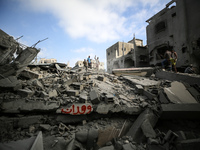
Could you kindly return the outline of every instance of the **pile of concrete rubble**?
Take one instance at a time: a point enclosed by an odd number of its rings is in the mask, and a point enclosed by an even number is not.
[[[11,149],[28,149],[82,150],[163,150],[195,150],[199,148],[200,144],[200,131],[199,127],[200,123],[200,87],[200,78],[195,76],[195,84],[187,82],[191,80],[191,76],[185,75],[184,81],[173,81],[157,78],[169,73],[167,72],[158,71],[149,77],[129,76],[117,76],[93,69],[86,70],[78,67],[68,68],[63,64],[59,63],[47,64],[29,64],[35,57],[28,57],[35,55],[39,50],[30,47],[26,49],[36,50],[34,54],[29,51],[24,55],[20,54],[19,57],[25,57],[30,59],[26,61],[16,61],[16,59],[7,63],[8,68],[13,67],[12,73],[1,72],[0,85],[0,109],[1,113],[0,120],[0,149],[4,150]],[[5,64],[0,66],[0,70],[6,70]],[[14,64],[22,67],[16,68]],[[25,53],[25,49],[20,53]]]

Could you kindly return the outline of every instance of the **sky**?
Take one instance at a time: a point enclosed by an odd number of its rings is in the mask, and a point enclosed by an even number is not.
[[[146,44],[146,26],[149,24],[145,21],[165,7],[165,5],[171,0],[0,0],[0,28],[7,33],[15,38],[15,39],[23,35],[19,42],[28,46],[31,46],[40,40],[47,38],[49,39],[37,44],[36,48],[40,48],[41,50],[38,55],[38,59],[43,58],[49,59],[54,57],[60,63],[69,63],[72,68],[78,60],[83,60],[90,56],[93,60],[95,55],[99,58],[100,62],[104,62],[106,70],[106,49],[119,41],[123,42],[127,42],[133,39],[133,34],[138,39],[142,39],[145,46]]]

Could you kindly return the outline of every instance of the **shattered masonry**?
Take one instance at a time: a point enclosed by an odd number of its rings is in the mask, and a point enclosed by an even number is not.
[[[149,77],[124,75],[117,76],[93,69],[86,70],[82,67],[69,68],[64,64],[60,63],[42,64],[29,64],[37,54],[38,50],[34,48],[28,47],[22,51],[16,58],[11,61],[2,61],[1,70],[13,67],[16,61],[19,67],[1,73],[0,86],[1,90],[0,97],[1,108],[0,125],[0,149],[6,149],[10,148],[25,149],[25,145],[28,145],[29,149],[65,149],[70,150],[81,149],[92,150],[90,149],[111,150],[134,150],[138,149],[143,150],[167,149],[188,150],[198,149],[200,142],[200,131],[199,127],[200,111],[200,77],[196,75],[176,74],[158,70],[155,75],[151,70]],[[8,51],[10,56],[16,51],[7,46],[1,49],[2,57],[8,56]],[[163,79],[167,76],[178,81],[173,81]],[[145,69],[139,71],[145,72]],[[7,68],[3,67],[7,64]]]

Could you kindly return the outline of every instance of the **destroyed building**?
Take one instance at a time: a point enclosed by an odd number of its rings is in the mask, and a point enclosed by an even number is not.
[[[149,63],[148,50],[146,46],[143,46],[143,41],[139,39],[137,39],[133,38],[135,39],[128,42],[129,43],[122,42],[118,42],[113,45],[106,50],[107,62],[107,72],[111,74],[113,69],[123,68],[140,67],[144,67],[149,66]]]
[[[192,64],[198,68],[199,68],[200,60],[200,19],[199,21],[200,15],[199,9],[200,5],[200,1],[196,0],[173,0],[167,4],[166,3],[166,7],[153,16],[147,20],[148,26],[146,27],[147,37],[147,43],[149,51],[150,57],[150,65],[159,65],[163,59],[164,52],[168,49],[174,49],[178,55],[177,66],[179,69],[184,68],[190,64]]]
[[[39,62],[38,61],[39,64],[52,63],[56,63],[57,61],[58,60],[51,58],[53,59],[49,59],[41,58]]]

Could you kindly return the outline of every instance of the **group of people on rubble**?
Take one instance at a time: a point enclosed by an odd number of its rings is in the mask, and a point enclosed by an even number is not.
[[[165,54],[164,55],[164,60],[162,62],[162,67],[165,71],[166,68],[167,71],[171,71],[173,70],[177,73],[176,63],[178,58],[177,54],[174,50],[174,49],[170,50],[166,50]],[[191,63],[184,71],[184,73],[188,73],[192,74],[195,73],[195,69]]]
[[[90,56],[89,55],[87,59],[88,60],[84,59],[83,63],[86,70],[86,72],[88,68],[92,69],[92,64]],[[96,54],[94,58],[96,62],[96,67],[94,66],[98,71],[99,69],[99,63],[100,65],[99,57],[96,57]]]

